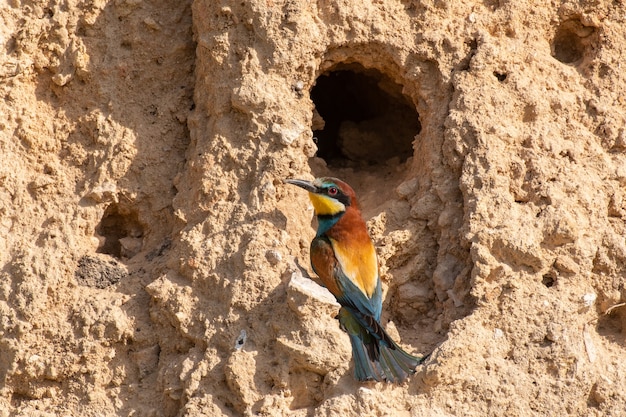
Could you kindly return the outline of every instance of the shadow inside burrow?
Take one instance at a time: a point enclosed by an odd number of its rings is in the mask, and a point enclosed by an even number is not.
[[[115,389],[120,412],[139,412],[145,414],[158,410],[166,415],[175,415],[178,411],[160,403],[162,397],[154,397],[160,352],[159,339],[150,315],[151,299],[144,287],[167,270],[165,255],[171,246],[179,226],[173,214],[172,202],[176,194],[174,179],[183,169],[190,140],[186,119],[193,107],[195,47],[192,31],[191,1],[171,2],[157,0],[139,3],[109,2],[99,11],[93,8],[94,16],[83,15],[74,27],[68,27],[76,39],[58,59],[59,67],[45,69],[36,76],[36,97],[69,122],[69,127],[59,124],[58,131],[68,131],[59,144],[58,158],[74,188],[78,213],[85,221],[76,223],[76,235],[83,239],[86,234],[100,241],[98,248],[85,248],[74,252],[78,266],[76,272],[108,275],[117,263],[122,263],[129,269],[114,286],[101,284],[102,288],[78,281],[78,285],[87,285],[94,289],[81,293],[89,298],[97,291],[114,291],[128,296],[121,307],[134,323],[133,333],[126,340],[114,343],[115,355],[107,365],[112,375],[125,368],[124,382]],[[78,260],[101,259],[103,268],[85,271]],[[138,369],[137,353],[153,351],[148,368]],[[58,25],[55,9],[49,9],[43,19],[50,19],[50,27]],[[95,223],[91,212],[82,216],[81,211],[95,209],[103,215]],[[94,278],[83,282],[105,282]],[[85,405],[90,401],[78,393]]]
[[[569,18],[564,20],[555,26],[555,32],[550,44],[551,49],[551,53],[554,59],[566,65],[575,67],[582,75],[586,75],[594,60],[597,56],[601,46],[600,35],[600,30],[596,27],[583,24],[579,18]]]
[[[597,321],[596,328],[597,333],[603,338],[608,341],[619,345],[626,346],[626,305],[619,303],[610,311],[601,313]]]
[[[329,167],[341,167],[370,168],[388,161],[394,165],[405,162],[413,154],[412,143],[421,130],[419,115],[408,98],[402,92],[402,87],[377,69],[366,68],[356,62],[349,64],[339,64],[318,77],[310,95],[315,107],[312,130],[318,146],[317,157],[323,159]]]

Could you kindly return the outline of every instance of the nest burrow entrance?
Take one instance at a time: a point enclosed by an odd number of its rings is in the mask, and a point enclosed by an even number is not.
[[[359,64],[340,64],[319,76],[311,92],[311,98],[315,105],[312,127],[313,133],[317,141],[318,151],[317,156],[322,159],[331,167],[360,166],[364,165],[369,166],[383,163],[396,159],[400,164],[413,155],[413,141],[421,130],[419,115],[410,99],[403,94],[402,87],[385,74],[375,69],[367,69]]]
[[[116,258],[131,258],[143,248],[144,227],[139,220],[139,216],[137,211],[131,208],[115,203],[107,207],[101,220],[96,229],[96,233],[99,237],[101,242],[97,252],[114,256]]]

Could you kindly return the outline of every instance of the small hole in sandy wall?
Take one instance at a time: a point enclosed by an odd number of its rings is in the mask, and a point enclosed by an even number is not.
[[[97,252],[110,255],[120,259],[129,259],[136,255],[143,247],[144,228],[140,221],[137,211],[132,208],[114,202],[107,207],[100,222],[96,228],[96,233],[100,240],[100,244]]]
[[[557,281],[556,275],[553,271],[549,273],[545,274],[542,279],[542,283],[548,288],[550,288],[554,287]]]
[[[626,343],[626,304],[622,303],[618,303],[610,308],[609,310],[601,314],[597,323],[597,330],[599,335],[612,342],[623,345]]]
[[[564,64],[576,65],[582,62],[585,57],[592,55],[597,47],[598,39],[598,33],[597,28],[583,25],[579,19],[572,19],[562,22],[557,29],[551,45],[553,57]]]

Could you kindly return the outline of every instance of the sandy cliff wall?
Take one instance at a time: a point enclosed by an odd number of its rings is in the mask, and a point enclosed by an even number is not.
[[[0,364],[0,415],[130,415],[459,416],[622,415],[626,409],[626,114],[626,6],[619,2],[543,2],[277,1],[10,1],[0,11]],[[282,178],[338,176],[355,187],[379,255],[385,294],[383,320],[390,333],[410,352],[434,354],[406,385],[357,384],[352,377],[349,342],[334,318],[338,305],[307,276],[312,210],[302,191],[282,184]]]

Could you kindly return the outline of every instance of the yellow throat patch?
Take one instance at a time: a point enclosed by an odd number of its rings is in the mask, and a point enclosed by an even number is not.
[[[328,196],[311,193],[309,193],[309,197],[314,207],[315,213],[317,215],[328,215],[332,216],[345,211],[346,208],[344,204]]]

